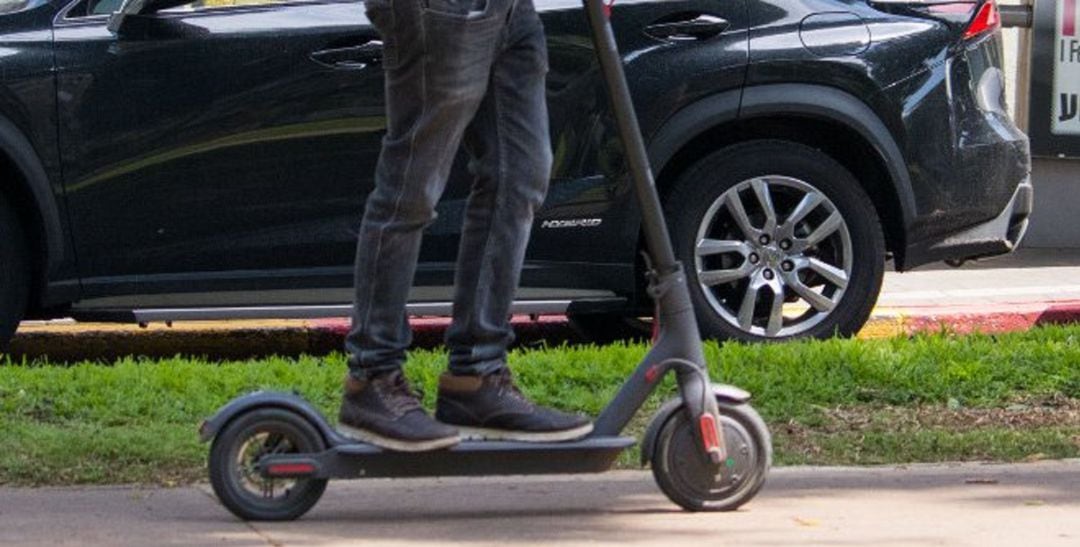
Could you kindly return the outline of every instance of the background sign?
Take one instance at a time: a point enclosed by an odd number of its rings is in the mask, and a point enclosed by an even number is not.
[[[1055,42],[1057,53],[1054,63],[1053,94],[1051,124],[1051,132],[1056,135],[1073,135],[1080,134],[1080,113],[1078,113],[1078,97],[1080,93],[1075,84],[1080,82],[1080,41],[1077,36],[1076,27],[1076,0],[1063,0],[1058,3],[1055,24]]]
[[[1035,7],[1032,41],[1031,85],[1029,119],[1029,131],[1033,155],[1080,158],[1080,17],[1080,0],[1036,0]]]

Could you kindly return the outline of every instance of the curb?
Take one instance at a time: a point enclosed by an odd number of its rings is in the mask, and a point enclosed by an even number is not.
[[[1080,299],[1055,301],[1010,303],[997,303],[989,305],[923,306],[909,306],[901,308],[878,307],[858,335],[859,338],[880,338],[921,333],[947,332],[958,334],[969,334],[974,333],[995,334],[1028,330],[1036,326],[1080,322]]]
[[[71,362],[89,360],[114,360],[133,355],[161,358],[178,355],[211,357],[217,361],[265,357],[272,355],[325,355],[342,350],[344,338],[349,328],[349,319],[319,319],[315,320],[256,320],[177,323],[173,326],[152,324],[144,328],[125,324],[78,323],[70,321],[24,322],[12,341],[9,353],[14,361],[44,360],[50,362]],[[883,338],[928,332],[971,333],[1001,333],[1027,330],[1035,326],[1080,322],[1080,299],[1074,300],[957,306],[915,306],[899,307],[879,306],[857,336],[862,339]],[[525,316],[515,316],[512,320],[520,347],[586,343],[570,328],[564,316],[542,316],[535,320]],[[426,348],[440,347],[449,319],[424,317],[411,319],[414,346]]]
[[[59,363],[71,363],[81,361],[113,361],[130,356],[165,358],[179,355],[207,357],[214,360],[235,360],[273,356],[322,355],[343,351],[344,338],[350,327],[349,319],[254,320],[177,322],[171,326],[159,322],[143,327],[133,324],[95,323],[79,323],[68,320],[40,322],[28,321],[21,324],[9,347],[8,355],[15,362],[38,360]],[[524,347],[586,342],[569,328],[564,316],[543,316],[534,321],[527,316],[515,316],[512,321],[517,335],[517,345]],[[411,319],[414,348],[432,348],[441,346],[449,319],[424,317]]]

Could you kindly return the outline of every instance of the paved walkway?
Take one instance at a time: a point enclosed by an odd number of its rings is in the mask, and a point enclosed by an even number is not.
[[[969,263],[959,268],[952,268],[939,264],[904,273],[887,272],[878,308],[895,306],[924,307],[972,306],[1002,303],[1044,302],[1080,300],[1080,249],[1022,249],[1013,255],[983,262]]]
[[[870,321],[859,335],[865,337],[887,336],[919,330],[936,330],[943,327],[961,332],[976,330],[996,332],[1023,330],[1037,324],[1080,321],[1080,249],[1021,249],[1014,254],[996,259],[966,264],[960,268],[952,268],[940,263],[903,273],[886,272],[882,291]]]
[[[1080,460],[1011,465],[948,465],[869,468],[777,468],[759,497],[737,513],[691,513],[679,511],[661,495],[646,472],[619,472],[587,477],[351,481],[332,483],[322,501],[303,520],[287,523],[244,523],[236,520],[216,502],[206,486],[166,489],[114,488],[54,489],[0,489],[0,544],[8,546],[51,544],[134,545],[516,545],[548,544],[567,545],[939,545],[1080,545]]]

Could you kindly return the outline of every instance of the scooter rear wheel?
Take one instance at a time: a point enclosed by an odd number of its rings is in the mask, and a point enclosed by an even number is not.
[[[771,437],[765,423],[749,404],[733,404],[717,399],[728,458],[716,465],[705,455],[693,430],[693,426],[683,406],[666,416],[666,421],[659,430],[651,460],[651,469],[659,487],[674,503],[689,511],[730,511],[736,509],[753,498],[764,484],[772,459]]]
[[[326,487],[327,479],[293,478],[288,479],[263,477],[259,470],[260,459],[268,454],[316,453],[324,450],[325,444],[321,434],[309,421],[293,412],[278,408],[259,408],[240,415],[227,424],[215,438],[211,447],[208,464],[211,483],[215,493],[224,506],[237,516],[246,520],[292,520],[304,514],[318,502]]]

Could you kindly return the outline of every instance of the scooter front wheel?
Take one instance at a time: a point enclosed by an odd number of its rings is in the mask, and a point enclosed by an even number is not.
[[[702,450],[684,406],[669,414],[656,417],[667,421],[660,426],[651,460],[651,469],[659,487],[674,503],[689,511],[729,511],[737,509],[755,496],[764,484],[772,459],[771,437],[767,427],[756,411],[748,404],[733,404],[718,398],[718,405],[727,453],[726,460],[716,465]]]
[[[269,454],[315,453],[323,451],[325,444],[321,434],[309,421],[293,412],[279,408],[259,408],[240,415],[227,424],[215,438],[211,447],[208,464],[211,484],[215,493],[224,506],[237,516],[246,520],[292,520],[304,514],[318,502],[326,487],[327,479],[295,478],[269,478],[262,475],[259,468],[260,460]]]

